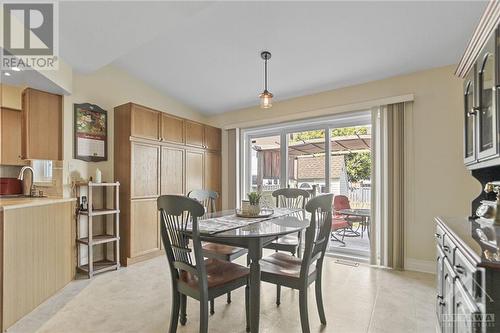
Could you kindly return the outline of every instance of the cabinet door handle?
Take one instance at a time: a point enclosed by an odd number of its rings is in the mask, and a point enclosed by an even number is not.
[[[441,238],[441,234],[437,233],[435,233],[435,237],[439,239]]]
[[[467,115],[470,116],[476,116],[480,110],[480,108],[478,107],[473,107],[469,112],[468,110]]]
[[[457,273],[463,275],[465,274],[465,270],[463,266],[459,265],[455,265],[454,267]]]
[[[443,247],[444,251],[449,253],[450,251],[450,250],[449,246],[445,245]]]
[[[440,302],[442,301],[438,302],[438,305],[443,307],[447,304],[444,302]]]

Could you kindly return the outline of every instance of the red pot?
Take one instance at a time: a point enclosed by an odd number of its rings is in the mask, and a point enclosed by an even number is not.
[[[11,195],[22,194],[22,181],[16,178],[1,178],[0,176],[0,195]]]

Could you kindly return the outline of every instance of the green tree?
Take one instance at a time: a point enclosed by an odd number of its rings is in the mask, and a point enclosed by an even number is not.
[[[369,180],[371,176],[371,154],[368,152],[361,153],[351,153],[347,154],[345,159],[347,175],[350,182],[358,182],[362,180]]]

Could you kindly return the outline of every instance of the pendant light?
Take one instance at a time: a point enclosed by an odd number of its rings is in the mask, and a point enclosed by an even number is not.
[[[261,58],[265,61],[264,66],[265,72],[264,70],[265,80],[265,88],[263,92],[259,95],[260,101],[260,107],[264,109],[271,108],[272,106],[272,102],[273,94],[268,91],[267,88],[267,62],[271,57],[271,53],[267,51],[263,51],[262,53],[261,51]]]

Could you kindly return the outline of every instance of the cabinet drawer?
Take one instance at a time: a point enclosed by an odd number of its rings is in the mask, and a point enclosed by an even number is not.
[[[480,288],[478,288],[480,285],[480,279],[479,275],[480,273],[474,265],[470,263],[470,262],[458,248],[454,252],[454,266],[453,268],[458,278],[460,279],[463,286],[468,293],[475,299],[481,295]]]
[[[479,315],[480,311],[468,292],[465,289],[460,279],[456,279],[454,285],[455,292],[454,299],[454,320],[455,332],[480,332],[482,324],[481,320]]]

